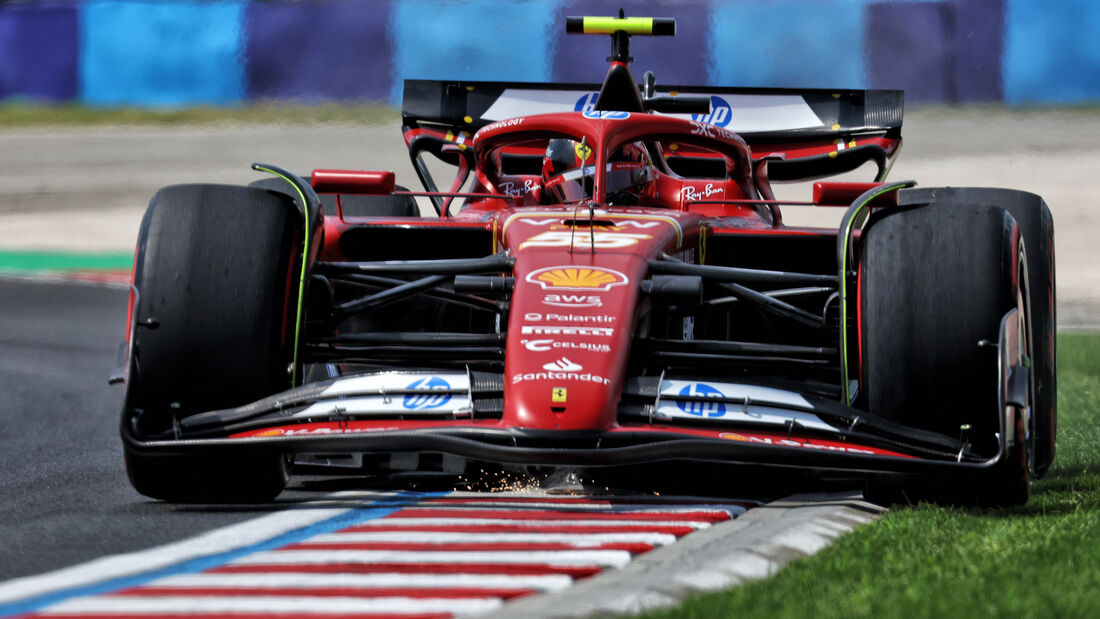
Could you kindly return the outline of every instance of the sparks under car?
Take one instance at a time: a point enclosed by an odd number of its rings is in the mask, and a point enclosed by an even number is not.
[[[732,463],[846,472],[866,478],[867,497],[886,502],[903,496],[1012,505],[1027,501],[1029,482],[1049,469],[1055,450],[1054,249],[1051,214],[1039,196],[1005,189],[928,188],[884,180],[901,145],[902,92],[878,90],[809,90],[663,86],[648,72],[639,83],[629,70],[631,35],[674,35],[672,19],[568,18],[569,32],[610,35],[613,56],[603,85],[407,80],[402,129],[422,190],[396,186],[393,172],[317,169],[306,179],[274,165],[254,164],[266,176],[249,186],[185,185],[166,187],[155,195],[141,224],[131,291],[128,337],[120,349],[116,378],[126,383],[121,429],[130,481],[144,495],[171,501],[258,501],[281,493],[293,465],[372,473],[431,464],[453,472],[472,462],[539,467],[615,467],[667,462]],[[812,205],[846,209],[839,229],[785,226],[772,182],[811,181],[867,167],[875,170],[867,182],[815,182]]]

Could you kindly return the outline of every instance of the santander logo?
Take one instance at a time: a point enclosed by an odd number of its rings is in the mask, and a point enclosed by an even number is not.
[[[583,366],[575,363],[564,357],[563,357],[556,361],[542,365],[542,368],[548,371],[567,372],[575,372],[583,370]]]

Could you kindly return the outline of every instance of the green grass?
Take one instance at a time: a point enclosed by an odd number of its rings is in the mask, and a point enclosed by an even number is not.
[[[926,505],[895,509],[877,521],[843,537],[817,555],[788,565],[772,578],[723,592],[692,597],[679,607],[646,615],[650,617],[1073,617],[1100,616],[1100,364],[1100,334],[1061,334],[1059,338],[1059,445],[1055,464],[1048,476],[1034,484],[1030,502],[1022,508],[991,510],[948,508]]]
[[[330,103],[314,105],[262,103],[223,107],[208,106],[151,108],[125,107],[118,108],[85,106],[71,103],[55,104],[41,104],[15,100],[0,101],[0,128],[46,126],[69,126],[80,127],[102,125],[250,124],[302,124],[335,123],[363,125],[394,124],[399,120],[399,112],[390,106],[379,104],[344,104]]]
[[[102,270],[130,270],[133,264],[133,252],[79,252],[0,250],[0,272],[7,271],[23,272],[46,271]]]

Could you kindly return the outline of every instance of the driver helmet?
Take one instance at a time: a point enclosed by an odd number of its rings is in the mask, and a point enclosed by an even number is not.
[[[591,147],[571,139],[551,139],[544,157],[542,173],[544,190],[550,203],[569,203],[591,198],[594,190],[595,156]],[[626,193],[635,196],[653,197],[655,193],[656,174],[646,149],[641,142],[634,142],[623,146],[616,150],[608,160],[606,175],[606,194],[611,201],[615,195]]]

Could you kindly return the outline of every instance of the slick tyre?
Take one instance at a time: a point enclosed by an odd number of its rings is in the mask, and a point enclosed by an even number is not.
[[[1020,338],[1030,343],[1026,302],[1027,284],[1024,246],[1016,222],[1004,209],[979,205],[923,206],[891,212],[870,221],[864,234],[858,274],[861,380],[866,405],[871,414],[909,426],[967,440],[978,455],[989,459],[998,454],[1003,383],[999,369],[998,346],[1002,320],[1011,309],[1018,309]],[[1013,449],[994,468],[976,476],[955,479],[872,476],[868,483],[867,498],[892,502],[901,498],[961,504],[1010,505],[1026,502],[1028,495],[1030,446],[1026,441],[1027,432],[1020,432]]]
[[[286,485],[288,470],[285,455],[274,452],[240,451],[165,455],[141,450],[135,440],[173,439],[173,425],[183,418],[205,411],[238,406],[290,387],[289,369],[297,288],[293,270],[298,261],[297,211],[284,195],[258,189],[215,185],[185,185],[163,188],[152,200],[141,225],[135,263],[132,350],[122,422],[127,471],[134,488],[148,497],[179,502],[253,502],[273,499]]]
[[[1056,333],[1057,328],[1054,229],[1051,211],[1040,196],[1011,189],[958,187],[954,188],[919,188],[902,191],[900,202],[905,205],[934,203],[940,205],[972,204],[1003,207],[1016,220],[1027,248],[1028,262],[1029,299],[1033,336],[1032,367],[1035,377],[1034,427],[1035,433],[1034,467],[1036,477],[1042,477],[1048,471],[1056,452],[1057,414]]]

